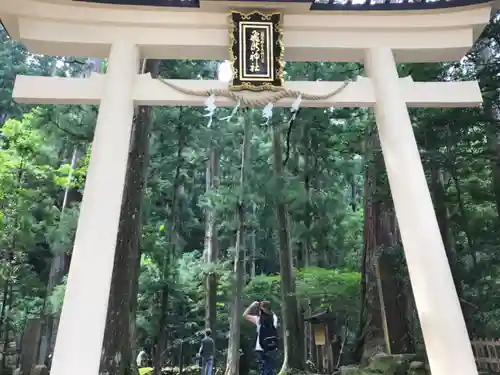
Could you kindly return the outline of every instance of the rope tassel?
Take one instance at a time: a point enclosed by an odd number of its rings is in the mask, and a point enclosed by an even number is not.
[[[302,96],[300,93],[299,95],[292,105],[291,108],[291,113],[292,113],[291,117],[288,122],[289,125],[294,121],[297,115],[302,100]]]
[[[211,94],[205,101],[205,108],[206,114],[204,114],[204,117],[209,117],[209,121],[207,125],[208,128],[210,128],[212,123],[215,110],[217,107],[215,103],[216,99],[214,94]]]
[[[262,117],[266,120],[264,124],[264,125],[268,125],[272,117],[272,113],[273,107],[274,106],[272,102],[270,102],[263,108],[263,112]]]
[[[242,101],[238,100],[236,107],[233,109],[230,115],[225,117],[221,118],[221,120],[226,120],[228,122],[235,116],[241,104],[241,102]]]

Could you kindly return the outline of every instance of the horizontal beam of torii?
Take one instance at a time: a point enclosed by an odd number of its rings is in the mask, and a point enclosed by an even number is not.
[[[29,76],[17,76],[13,93],[13,97],[17,102],[31,104],[99,104],[101,100],[106,76],[105,74],[94,73],[88,78],[43,77]],[[482,102],[481,94],[478,83],[474,81],[456,82],[415,82],[409,77],[399,79],[400,88],[408,107],[431,107],[435,108],[450,107],[470,107],[479,106]],[[165,84],[147,74],[141,74],[136,76],[133,87],[133,100],[136,105],[172,106],[204,106],[205,97],[184,94]],[[372,82],[370,78],[360,77],[354,82],[349,83],[344,90],[328,99],[316,100],[302,100],[301,107],[374,107],[376,103]],[[285,84],[286,88],[309,94],[320,95],[331,92],[342,86],[344,82],[312,81],[290,81]],[[227,89],[227,83],[215,80],[168,80],[178,87],[198,91],[203,91],[211,89]],[[232,107],[236,103],[231,99],[217,95],[216,105],[220,107]],[[245,91],[236,93],[247,98],[260,98],[273,93],[258,93]],[[285,98],[274,104],[278,107],[290,107],[296,98]]]

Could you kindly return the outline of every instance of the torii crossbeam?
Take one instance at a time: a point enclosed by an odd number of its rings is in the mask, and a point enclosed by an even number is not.
[[[17,101],[28,104],[100,104],[106,80],[106,75],[93,72],[90,78],[77,78],[17,76],[13,96]],[[472,107],[480,105],[482,100],[478,84],[474,81],[456,82],[414,82],[410,77],[398,78],[398,86],[408,107],[431,107],[435,108],[456,107]],[[132,93],[132,99],[136,105],[171,106],[204,106],[204,97],[184,94],[164,84],[157,79],[152,79],[149,74],[139,74],[134,78]],[[354,82],[349,83],[347,87],[336,95],[330,98],[319,100],[303,100],[300,106],[309,107],[365,107],[373,108],[377,103],[372,80],[368,78],[360,77]],[[324,94],[331,92],[342,86],[345,82],[311,81],[288,81],[284,87],[307,93]],[[195,91],[203,91],[213,89],[227,89],[227,83],[215,80],[167,80],[176,86]],[[217,107],[228,107],[236,104],[233,100],[223,97],[217,97]],[[283,107],[290,107],[296,98],[286,98],[277,102],[274,106]],[[243,96],[252,99],[261,97],[263,93],[247,92]]]

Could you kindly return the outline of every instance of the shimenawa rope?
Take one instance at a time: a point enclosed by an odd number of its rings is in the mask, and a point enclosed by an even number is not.
[[[187,95],[209,97],[212,95],[224,97],[228,98],[240,103],[241,106],[248,107],[263,107],[270,103],[275,103],[281,99],[301,96],[304,100],[323,100],[328,99],[340,93],[348,86],[351,81],[350,79],[345,80],[340,87],[328,93],[320,95],[311,94],[285,88],[277,87],[270,90],[274,93],[256,98],[249,98],[228,89],[193,90],[179,86],[167,80],[161,78],[158,80],[170,88]]]

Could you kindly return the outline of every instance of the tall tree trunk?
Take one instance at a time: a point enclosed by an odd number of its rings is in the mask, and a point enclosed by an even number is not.
[[[8,305],[9,292],[10,286],[10,274],[11,273],[7,272],[7,274],[3,281],[2,296],[1,306],[0,311],[0,333],[5,330],[6,323],[6,316]],[[6,346],[4,342],[3,351],[3,356],[5,356],[6,350]],[[6,262],[5,267],[8,271],[9,268],[8,262]]]
[[[117,242],[108,308],[107,321],[104,336],[100,368],[100,372],[115,375],[123,375],[134,374],[135,363],[133,355],[133,344],[131,340],[134,331],[138,276],[137,265],[140,261],[140,252],[139,248],[142,229],[143,197],[149,161],[149,136],[151,124],[151,107],[141,106],[136,111],[133,127],[130,153],[127,167]],[[154,78],[158,73],[160,60],[146,60],[146,72],[150,72]]]
[[[431,181],[430,186],[434,205],[439,226],[446,252],[448,260],[458,295],[461,296],[462,294],[461,282],[457,274],[457,259],[455,249],[455,243],[449,217],[449,212],[446,203],[446,196],[443,177],[443,172],[441,168],[435,164],[430,167]]]
[[[500,132],[498,124],[500,123],[500,109],[497,103],[493,103],[490,98],[489,100],[485,100],[484,108],[489,122],[487,127],[488,145],[491,157],[490,156],[492,172],[493,190],[495,200],[495,204],[498,216],[500,219]]]
[[[162,366],[164,362],[164,355],[167,348],[167,326],[168,312],[167,312],[169,296],[169,290],[166,284],[162,289],[160,295],[160,317],[158,322],[158,326],[157,333],[155,341],[155,353],[153,359],[153,375],[160,375]],[[164,268],[168,268],[170,265],[169,256],[166,258]],[[167,284],[166,279],[163,283]],[[165,277],[168,275],[164,274],[163,276]]]
[[[57,328],[59,321],[58,317],[53,315],[49,310],[49,299],[56,286],[62,284],[65,273],[68,257],[64,248],[61,248],[60,243],[55,243],[53,249],[53,256],[51,260],[44,304],[42,312],[43,324],[43,329],[39,344],[38,359],[38,364],[44,364],[49,362],[49,353],[50,355],[53,342],[55,345],[55,335],[57,332]],[[59,226],[63,221],[65,211],[68,205],[72,203],[69,198],[71,189],[70,185],[72,180],[72,173],[75,168],[80,156],[79,151],[75,148],[73,152],[70,164],[70,171],[68,175],[68,185],[65,189],[60,213]]]
[[[381,181],[380,174],[384,169],[382,156],[379,152],[375,154],[373,150],[379,149],[377,135],[372,135],[367,146],[367,154],[372,156],[371,160],[367,163],[365,177],[364,246],[362,260],[362,310],[361,325],[362,339],[360,348],[365,359],[375,353],[380,352],[404,353],[412,349],[412,344],[407,322],[407,300],[408,292],[397,275],[404,267],[394,260],[394,250],[401,246],[395,213],[389,193],[387,185]]]
[[[251,238],[251,245],[250,266],[250,278],[253,279],[256,277],[256,264],[257,254],[256,235],[257,227],[253,225],[252,229]],[[256,205],[254,202],[252,205],[252,216],[253,220],[256,220],[255,215],[256,217]]]
[[[225,375],[234,375],[238,374],[239,365],[240,333],[240,328],[241,316],[243,312],[241,301],[244,284],[245,269],[244,265],[245,245],[245,212],[246,206],[245,189],[245,185],[248,173],[250,158],[250,146],[252,123],[247,109],[244,119],[244,134],[241,149],[241,160],[240,175],[238,191],[239,196],[235,214],[238,225],[237,228],[234,265],[232,292],[230,328],[227,361]]]
[[[305,368],[303,332],[296,293],[295,273],[292,265],[293,257],[288,230],[288,226],[287,209],[286,204],[283,200],[284,181],[281,139],[280,131],[276,123],[272,127],[273,160],[274,162],[274,175],[279,188],[276,194],[278,200],[276,208],[276,223],[278,232],[281,285],[284,340],[284,361],[280,373],[286,373],[291,369],[303,370]]]
[[[476,44],[480,46],[479,55],[479,63],[481,67],[478,70],[478,77],[479,83],[483,91],[490,92],[489,95],[484,95],[484,111],[487,122],[486,130],[491,164],[493,187],[493,192],[495,199],[495,203],[498,217],[500,218],[500,130],[498,125],[500,122],[500,108],[498,105],[498,94],[494,94],[490,93],[497,88],[491,86],[491,81],[494,74],[491,70],[491,67],[495,66],[496,55],[491,46],[489,38],[482,38]]]
[[[310,127],[305,125],[304,130],[303,139],[304,161],[304,171],[303,175],[304,183],[304,187],[307,199],[305,204],[304,215],[304,224],[306,231],[306,235],[303,248],[304,255],[302,256],[305,268],[311,266],[312,240],[311,232],[312,228],[312,216],[311,193],[311,140]],[[304,347],[305,359],[309,361],[312,360],[312,353],[314,352],[313,329],[310,321],[304,325]],[[309,316],[312,314],[311,300],[308,298],[306,309]]]
[[[11,327],[9,319],[9,311],[11,308],[13,297],[13,287],[10,281],[6,290],[7,296],[5,300],[6,304],[6,307],[4,311],[3,334],[3,352],[0,369],[2,374],[8,374],[8,370],[6,365],[6,361],[8,352],[9,344],[9,339],[10,327]]]
[[[475,239],[472,234],[473,231],[470,228],[470,224],[469,217],[466,206],[464,202],[464,195],[456,165],[459,162],[457,156],[457,151],[453,145],[451,135],[451,131],[450,126],[448,126],[447,133],[447,149],[448,151],[446,155],[447,171],[453,182],[456,192],[456,201],[460,215],[459,216],[459,224],[465,236],[469,253],[472,261],[472,267],[469,268],[469,274],[466,278],[468,283],[473,284],[474,282],[475,272],[473,272],[477,266],[477,256],[476,252]]]
[[[6,360],[9,343],[10,321],[9,313],[12,305],[14,295],[13,286],[16,276],[16,271],[15,262],[17,262],[15,255],[15,250],[17,246],[17,241],[20,221],[21,217],[17,209],[19,206],[20,198],[18,198],[15,206],[16,210],[11,217],[14,221],[9,236],[10,238],[7,244],[4,255],[3,264],[5,272],[2,306],[0,325],[0,330],[3,334],[3,350],[0,368],[1,374],[6,374],[8,370],[6,367]],[[17,172],[17,188],[21,188],[24,180],[24,169],[25,161],[22,157]]]
[[[161,366],[164,364],[164,357],[167,347],[167,339],[168,333],[167,329],[168,311],[170,268],[177,255],[177,245],[179,242],[178,234],[179,220],[178,216],[179,206],[179,193],[182,187],[181,169],[183,158],[182,154],[185,146],[185,141],[183,133],[182,114],[183,112],[181,107],[177,121],[177,128],[178,140],[177,145],[176,168],[173,182],[172,191],[171,210],[168,237],[171,248],[167,249],[163,259],[162,270],[162,278],[163,284],[159,294],[160,308],[160,316],[158,321],[157,332],[155,340],[155,353],[153,359],[153,375],[161,375]]]
[[[209,266],[209,270],[205,277],[205,327],[211,329],[215,334],[216,324],[216,317],[217,311],[216,307],[217,293],[217,274],[214,269],[218,261],[219,254],[215,207],[211,207],[207,208],[205,217],[206,221],[204,244],[204,252],[203,257]],[[215,143],[210,138],[209,155],[206,171],[206,192],[210,193],[218,188],[218,183],[220,163],[220,154]],[[216,78],[217,69],[214,65],[213,70],[214,76],[211,78]]]
[[[205,326],[215,332],[216,322],[216,309],[217,287],[217,274],[213,268],[214,268],[218,260],[218,242],[216,225],[215,208],[209,206],[206,213],[206,224],[204,246],[204,257],[207,263],[211,266],[206,276],[205,281],[206,294],[205,303]],[[218,152],[212,144],[207,165],[206,178],[206,191],[210,192],[217,189],[220,157]]]

